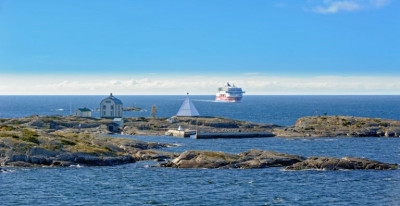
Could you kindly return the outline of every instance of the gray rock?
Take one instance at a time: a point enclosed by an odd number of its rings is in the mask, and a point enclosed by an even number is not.
[[[178,157],[181,154],[168,152],[153,150],[140,150],[134,155],[135,159],[139,161],[144,160],[148,160],[163,161],[174,158]]]
[[[389,130],[385,132],[385,137],[393,137],[395,134],[395,132],[390,130]]]
[[[254,168],[275,167],[279,167],[291,165],[298,162],[305,160],[305,158],[301,156],[287,154],[270,151],[264,151],[253,149],[239,154],[240,157],[239,162],[240,168]]]
[[[365,169],[382,170],[395,169],[399,166],[395,164],[389,164],[371,160],[364,158],[356,158],[346,157],[342,158],[320,157],[309,157],[304,161],[296,163],[290,166],[286,167],[287,170],[304,170],[308,169],[329,170],[338,170],[342,169],[351,170],[361,170]]]
[[[187,151],[183,153],[172,161],[160,164],[158,165],[163,167],[184,168],[225,168],[223,169],[232,168],[252,169],[256,168],[279,167],[290,165],[301,161],[306,159],[300,156],[292,155],[268,151],[254,150],[249,151],[238,154],[240,155],[221,152],[203,151]]]
[[[54,157],[60,152],[51,151],[38,147],[33,147],[27,152],[27,156],[41,156],[50,157]]]

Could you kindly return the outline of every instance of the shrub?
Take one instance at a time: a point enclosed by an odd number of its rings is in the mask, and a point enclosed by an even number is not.
[[[72,141],[62,139],[61,142],[63,145],[72,145],[72,146],[77,144],[73,142],[70,142]]]
[[[39,140],[36,138],[39,136],[37,132],[31,130],[25,129],[22,130],[22,135],[21,140],[30,142],[34,143],[39,144]]]
[[[390,126],[389,123],[380,123],[379,126],[382,127],[386,127]]]
[[[16,139],[20,137],[16,134],[11,132],[1,132],[0,135],[0,137],[11,137]]]
[[[350,126],[351,124],[351,122],[344,119],[341,120],[343,121],[342,124],[344,126]]]
[[[2,126],[0,126],[0,131],[11,131],[15,129],[14,127],[6,125]]]
[[[355,124],[356,127],[360,127],[366,124],[363,122],[358,122]]]

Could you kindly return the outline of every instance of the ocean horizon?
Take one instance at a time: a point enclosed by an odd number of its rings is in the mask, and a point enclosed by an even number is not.
[[[231,118],[246,121],[275,124],[284,126],[293,125],[298,118],[306,116],[325,115],[331,115],[354,116],[400,120],[400,95],[245,95],[242,102],[236,103],[217,102],[214,95],[189,95],[202,116],[213,116]],[[63,116],[72,115],[76,109],[86,107],[90,109],[95,110],[100,107],[100,101],[108,95],[0,95],[0,116],[5,118],[24,117],[34,115],[61,115]],[[136,106],[144,110],[137,112],[124,112],[124,117],[145,117],[150,116],[151,106],[154,105],[158,107],[157,117],[170,117],[175,115],[183,101],[187,95],[121,95],[113,94],[124,102],[124,107]],[[93,117],[100,117],[99,112],[93,111]]]

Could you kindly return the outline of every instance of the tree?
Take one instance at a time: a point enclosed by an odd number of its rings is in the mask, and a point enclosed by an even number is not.
[[[158,109],[157,106],[153,105],[152,105],[151,111],[151,115],[154,119],[155,117]]]

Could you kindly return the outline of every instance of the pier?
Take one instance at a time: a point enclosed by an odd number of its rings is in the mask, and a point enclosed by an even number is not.
[[[249,138],[268,137],[272,137],[276,136],[272,133],[268,132],[239,132],[235,133],[199,133],[195,134],[195,139],[206,139],[225,138]]]
[[[165,134],[165,135],[170,136],[184,138],[194,137],[194,139],[206,139],[227,138],[249,138],[268,137],[272,137],[276,136],[273,133],[269,132],[240,132],[220,133],[204,133],[198,132],[195,130],[168,130]]]
[[[196,130],[168,130],[165,134],[165,135],[170,136],[183,138],[190,137],[192,135],[196,135]]]

